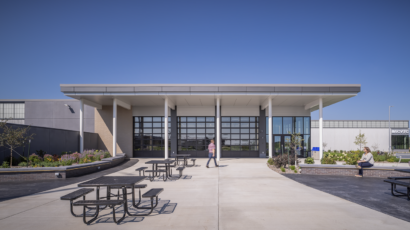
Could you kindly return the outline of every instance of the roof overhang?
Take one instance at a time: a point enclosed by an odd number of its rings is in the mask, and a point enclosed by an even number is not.
[[[269,98],[272,98],[272,106],[304,106],[306,110],[314,111],[318,109],[318,104],[319,98],[322,98],[324,107],[331,105],[355,96],[360,92],[361,86],[357,84],[318,85],[304,84],[215,84],[127,84],[123,85],[115,84],[62,84],[60,87],[62,92],[67,96],[78,100],[83,99],[99,105],[112,105],[114,98],[133,106],[163,106],[165,98],[177,106],[212,106],[216,105],[216,98],[221,98],[221,106],[243,106],[256,105],[264,107]]]

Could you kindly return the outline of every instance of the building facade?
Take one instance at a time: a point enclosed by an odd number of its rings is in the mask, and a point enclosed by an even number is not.
[[[195,157],[206,157],[208,145],[213,138],[216,142],[218,157],[264,157],[296,152],[300,157],[310,156],[312,147],[319,147],[320,139],[327,145],[324,150],[352,150],[357,149],[353,142],[358,133],[365,133],[369,146],[376,146],[383,151],[388,151],[389,131],[387,121],[322,121],[323,126],[320,130],[320,121],[311,121],[311,112],[355,96],[360,92],[360,85],[61,85],[61,91],[66,95],[75,99],[59,100],[0,100],[0,118],[8,118],[11,123],[79,131],[79,151],[84,148],[84,137],[81,132],[92,132],[98,134],[98,149],[107,149],[114,154],[125,153],[130,157],[169,157],[178,153],[188,153]],[[390,139],[394,148],[408,148],[408,121],[391,121],[392,135]],[[294,150],[289,147],[294,133],[300,134],[301,144]]]
[[[83,118],[82,112],[84,105],[95,107],[95,132],[99,134],[101,141],[101,146],[109,149],[112,153],[123,152],[132,157],[166,157],[183,152],[198,157],[207,157],[207,146],[211,139],[215,139],[218,160],[221,157],[259,157],[270,156],[292,150],[288,147],[293,133],[300,133],[303,138],[301,145],[297,149],[297,154],[301,156],[309,155],[312,137],[310,115],[311,111],[318,110],[323,116],[323,108],[355,96],[360,92],[360,85],[273,85],[265,84],[261,85],[251,84],[246,85],[230,84],[163,85],[155,84],[143,85],[61,85],[61,91],[67,96],[80,101],[80,134],[83,129]],[[319,131],[319,140],[323,136]]]

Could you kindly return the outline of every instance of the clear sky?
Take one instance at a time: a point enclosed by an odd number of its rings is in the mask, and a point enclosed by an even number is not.
[[[362,84],[362,92],[357,96],[324,109],[324,119],[388,119],[388,106],[393,104],[392,119],[410,120],[409,92],[410,82],[410,0],[362,0],[320,1],[304,0],[262,1],[258,0],[206,1],[149,0],[145,1],[82,1],[1,0],[0,5],[0,99],[60,99],[66,97],[60,92],[59,84],[195,83],[258,83],[283,84]],[[318,112],[313,112],[312,119],[318,119]]]

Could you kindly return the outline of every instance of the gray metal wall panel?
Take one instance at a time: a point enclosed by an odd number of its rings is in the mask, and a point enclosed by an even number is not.
[[[52,101],[26,101],[25,104],[25,118],[28,119],[38,118],[42,119],[49,118],[53,118],[53,110],[54,102]]]
[[[247,91],[247,87],[237,87],[231,86],[233,87],[226,86],[228,87],[217,87],[219,88],[219,92],[245,92]]]
[[[53,128],[60,129],[70,130],[74,131],[78,131],[79,129],[79,125],[80,119],[53,119]]]
[[[246,87],[248,92],[273,92],[275,91],[275,87]]]
[[[190,91],[190,87],[182,87],[184,86],[178,87],[169,86],[167,87],[161,87],[163,92],[188,92]]]
[[[63,151],[69,151],[74,152],[79,151],[79,132],[74,131],[70,131],[65,134],[66,146],[66,150]],[[86,145],[87,143],[85,142],[84,144]]]
[[[190,91],[193,92],[218,92],[218,87],[206,86],[197,86],[195,87],[190,87]]]
[[[158,87],[156,86],[149,86],[145,87],[139,86],[138,87],[134,87],[134,91],[137,92],[161,92],[162,90],[162,89],[159,85]]]
[[[56,154],[60,155],[63,151],[67,151],[66,141],[66,133],[69,132],[64,130],[50,129],[49,132],[49,149],[48,154],[52,154],[50,155]]]
[[[304,92],[328,92],[330,91],[329,88],[330,87],[303,87],[302,90]]]
[[[53,121],[53,119],[25,119],[25,125],[36,126],[43,127],[47,127],[52,128],[54,124]]]
[[[85,113],[84,116],[85,119],[94,119],[95,117],[95,108],[87,105],[85,105],[84,108]],[[78,115],[76,118],[80,118],[79,117],[79,111],[78,113],[76,112]]]
[[[360,92],[361,88],[359,87],[330,87],[330,92]]]
[[[134,92],[134,87],[107,87],[107,92]]]
[[[275,92],[302,92],[302,87],[275,87]]]
[[[95,131],[95,120],[93,119],[84,119],[84,132],[89,132],[94,133]],[[79,124],[78,125],[79,127]]]
[[[62,130],[49,128],[37,127],[30,127],[29,134],[33,133],[35,134],[32,140],[30,145],[30,149],[29,154],[36,153],[36,150],[41,150],[45,151],[49,154],[60,154],[67,151],[75,152],[79,150],[79,131]],[[85,149],[97,149],[98,139],[98,134],[94,133],[85,133],[85,144],[84,142]],[[10,155],[8,151],[3,151],[6,147],[0,147],[0,165],[4,158]],[[15,149],[18,153],[24,156],[27,156],[28,148],[28,144],[27,142],[23,154],[23,148]],[[27,127],[27,125],[20,125],[8,124],[14,128],[18,128]],[[17,154],[13,154],[13,156],[18,156]]]
[[[55,118],[63,119],[61,118],[70,119],[79,119],[80,113],[79,114],[80,109],[80,105],[79,102],[75,101],[70,101],[72,102],[53,102],[52,107],[53,111],[52,118],[57,119]],[[70,107],[64,105],[66,104],[70,106]]]
[[[74,92],[74,87],[60,87],[60,91],[63,92]]]
[[[75,87],[75,92],[106,92],[106,87]]]

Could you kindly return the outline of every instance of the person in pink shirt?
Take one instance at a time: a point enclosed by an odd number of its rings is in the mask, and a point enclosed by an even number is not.
[[[211,142],[208,147],[209,153],[209,159],[206,166],[208,168],[210,167],[208,166],[211,159],[212,158],[213,158],[215,163],[215,167],[219,167],[218,166],[216,162],[215,155],[215,149],[214,140],[211,140]]]

